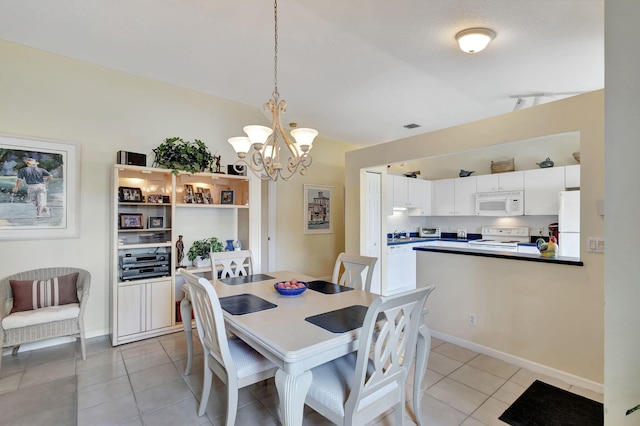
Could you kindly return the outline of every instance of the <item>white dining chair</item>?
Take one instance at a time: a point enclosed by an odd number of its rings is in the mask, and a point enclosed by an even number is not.
[[[217,252],[211,252],[210,255],[212,263],[212,269],[215,273],[219,264],[222,266],[222,270],[219,276],[223,278],[245,276],[253,274],[252,255],[250,250],[238,250],[240,251]]]
[[[222,309],[213,285],[207,280],[186,271],[182,271],[189,290],[190,300],[193,307],[198,335],[203,346],[204,358],[204,374],[202,394],[198,411],[199,416],[204,415],[209,398],[214,372],[227,386],[227,399],[226,426],[234,426],[237,410],[239,389],[275,376],[277,366],[257,352],[237,337],[228,337],[226,331]]]
[[[332,282],[338,284],[366,291],[370,291],[374,268],[377,261],[377,257],[371,257],[356,255],[352,255],[340,253],[337,258],[334,268],[332,278]],[[366,277],[363,282],[363,276],[366,270]]]
[[[405,384],[413,359],[419,327],[423,322],[423,308],[431,288],[419,288],[419,289],[390,296],[382,296],[374,300],[368,309],[360,332],[357,352],[349,354],[335,360],[312,369],[312,381],[306,397],[305,403],[333,423],[340,425],[361,425],[371,421],[389,409],[395,408],[395,424],[402,425],[405,409]]]
[[[424,321],[424,317],[429,312],[427,308],[423,308],[423,320],[418,330],[416,346],[416,358],[414,371],[413,396],[412,400],[414,412],[418,426],[424,425],[420,404],[422,393],[422,385],[426,371],[431,345],[431,334],[430,330]],[[427,298],[435,288],[435,285],[426,286],[428,290]]]

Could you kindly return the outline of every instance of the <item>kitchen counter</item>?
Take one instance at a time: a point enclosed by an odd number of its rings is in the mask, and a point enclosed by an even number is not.
[[[438,240],[419,247],[412,248],[417,251],[424,251],[463,255],[498,258],[505,259],[546,263],[557,264],[562,264],[576,266],[584,266],[584,264],[579,258],[558,256],[554,258],[549,258],[543,257],[538,254],[522,253],[494,250],[492,249],[488,250],[471,247],[459,240],[450,244],[442,243]]]

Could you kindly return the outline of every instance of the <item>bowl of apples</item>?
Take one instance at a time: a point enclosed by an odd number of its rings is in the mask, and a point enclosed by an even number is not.
[[[297,281],[296,279],[292,279],[288,281],[277,282],[274,285],[275,290],[282,295],[287,296],[296,296],[301,294],[307,289],[307,285],[305,282]]]

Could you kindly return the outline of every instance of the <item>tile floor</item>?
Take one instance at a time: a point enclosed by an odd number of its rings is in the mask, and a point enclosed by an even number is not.
[[[3,357],[0,375],[0,399],[17,391],[72,375],[77,375],[78,410],[77,425],[174,425],[178,424],[201,425],[224,425],[225,398],[216,398],[216,394],[224,395],[222,382],[216,381],[204,417],[198,417],[196,411],[201,393],[203,361],[201,346],[194,334],[195,353],[191,376],[183,376],[186,360],[186,347],[184,333],[181,332],[113,348],[107,336],[87,340],[87,360],[83,361],[79,354],[79,344],[72,343]],[[466,426],[506,424],[496,419],[536,378],[601,402],[601,395],[559,381],[434,338],[430,355],[421,405],[424,421],[429,426],[461,425]],[[273,380],[252,386],[240,391],[237,425],[278,425],[277,396]],[[331,424],[306,406],[304,425],[326,425]],[[394,417],[388,414],[372,423],[377,426],[393,425]],[[408,400],[405,422],[408,426],[415,424],[411,402]],[[411,383],[407,383],[407,399],[411,400]]]

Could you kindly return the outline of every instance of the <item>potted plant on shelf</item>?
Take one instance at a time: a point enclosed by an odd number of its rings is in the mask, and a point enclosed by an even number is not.
[[[219,252],[223,251],[223,244],[215,237],[203,239],[194,241],[187,254],[188,259],[192,262],[194,266],[199,267],[209,266],[211,263],[210,252]]]
[[[153,166],[163,168],[172,169],[172,173],[177,175],[179,170],[195,173],[208,171],[213,172],[214,162],[215,158],[204,143],[196,138],[193,142],[184,140],[178,137],[166,138],[164,143],[152,150],[155,156]]]

